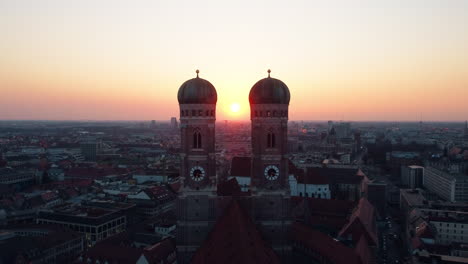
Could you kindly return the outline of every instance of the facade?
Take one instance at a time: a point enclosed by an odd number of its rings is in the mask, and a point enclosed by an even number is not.
[[[309,169],[307,174],[297,176],[293,174],[289,174],[289,184],[291,192],[291,196],[310,197],[324,199],[331,199],[331,194],[329,182],[329,179],[320,175],[312,174]]]
[[[415,165],[411,165],[409,166],[402,166],[401,169],[401,179],[402,185],[403,185],[410,188],[422,188],[424,183],[424,167]]]
[[[425,170],[425,174],[424,187],[428,190],[436,194],[447,201],[454,202],[455,200],[455,185],[456,181],[454,177],[448,173],[428,166]]]
[[[252,135],[252,156],[250,166],[250,195],[241,196],[230,193],[217,193],[218,178],[216,174],[214,133],[215,129],[217,93],[213,85],[204,79],[199,78],[197,70],[197,77],[187,81],[179,88],[178,99],[180,107],[181,159],[180,177],[182,186],[176,203],[177,225],[176,240],[179,262],[184,263],[189,262],[208,236],[215,226],[219,226],[218,219],[227,214],[226,209],[242,212],[242,217],[250,217],[250,220],[239,219],[240,223],[247,225],[251,221],[278,255],[282,258],[287,258],[291,250],[287,237],[290,224],[290,201],[288,179],[287,137],[288,108],[290,96],[288,87],[280,80],[268,77],[257,82],[252,88],[249,95],[251,109]],[[205,253],[197,252],[197,259],[205,259]],[[235,177],[243,175],[231,175]]]
[[[50,210],[39,211],[36,223],[39,224],[48,224],[66,227],[76,232],[85,234],[85,244],[89,247],[106,238],[126,230],[126,216],[121,213],[122,212],[107,209],[90,207],[66,207],[52,211]]]
[[[87,161],[96,161],[98,153],[100,152],[101,146],[101,142],[97,140],[88,140],[81,142],[80,146],[82,155],[84,156]]]

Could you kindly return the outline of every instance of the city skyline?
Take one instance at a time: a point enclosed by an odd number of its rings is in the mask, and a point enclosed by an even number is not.
[[[250,3],[246,1],[226,4],[213,1],[186,2],[183,9],[178,3],[142,2],[140,7],[122,1],[103,2],[81,1],[72,5],[58,1],[36,3],[32,1],[3,1],[0,5],[1,60],[0,65],[0,85],[3,95],[0,99],[0,120],[166,120],[178,114],[175,92],[185,80],[195,77],[195,70],[200,68],[200,77],[210,81],[218,90],[217,120],[249,120],[248,91],[257,80],[267,77],[267,68],[272,70],[272,77],[283,80],[292,92],[290,114],[290,120],[409,121],[464,121],[468,115],[468,108],[466,104],[468,79],[468,35],[466,31],[468,4],[462,1],[416,1],[409,3],[401,1],[363,1],[359,5],[338,1],[325,4],[314,2],[298,1],[290,3],[275,1]],[[231,106],[237,102],[239,111],[234,113]]]

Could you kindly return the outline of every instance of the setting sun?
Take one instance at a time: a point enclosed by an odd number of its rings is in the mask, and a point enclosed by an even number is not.
[[[237,103],[232,103],[231,106],[231,111],[234,113],[238,113],[240,110],[240,105]]]

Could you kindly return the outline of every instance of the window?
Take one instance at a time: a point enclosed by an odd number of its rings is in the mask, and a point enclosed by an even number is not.
[[[193,134],[193,148],[198,149],[202,148],[202,140],[200,130],[197,128]]]
[[[275,134],[274,133],[270,131],[267,135],[267,147],[270,148],[275,148],[276,142],[275,138]]]
[[[211,116],[214,116],[214,110],[211,110]]]
[[[203,116],[203,110],[198,110],[198,116]]]
[[[181,110],[181,116],[184,116],[184,112],[185,111]]]
[[[187,110],[185,110],[185,116],[189,116],[189,111]]]
[[[206,116],[209,116],[209,110],[206,110]]]
[[[277,115],[277,111],[273,111],[273,117],[276,117]]]
[[[271,112],[269,111],[265,112],[267,113],[267,117],[270,117],[271,116]]]
[[[192,116],[196,116],[196,110],[192,110]]]
[[[259,112],[255,111],[254,112],[255,117],[258,117],[258,113]]]

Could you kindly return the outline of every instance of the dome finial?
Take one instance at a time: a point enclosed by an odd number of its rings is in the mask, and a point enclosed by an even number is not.
[[[268,78],[270,78],[270,76],[271,70],[269,69],[267,70],[268,74]]]
[[[199,70],[198,69],[196,70],[197,78],[199,78]]]

